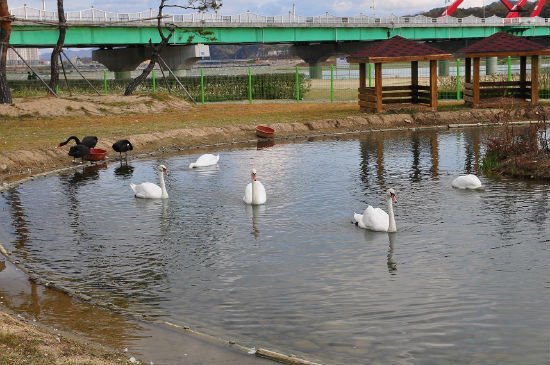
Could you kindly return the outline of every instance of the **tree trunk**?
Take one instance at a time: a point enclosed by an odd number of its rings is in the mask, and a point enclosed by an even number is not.
[[[11,92],[7,81],[6,72],[6,63],[7,53],[9,45],[9,40],[11,32],[11,22],[9,19],[5,19],[10,16],[8,8],[7,0],[0,0],[0,17],[6,17],[0,23],[0,104],[11,104],[12,102]]]
[[[58,40],[56,45],[53,49],[51,56],[51,73],[49,85],[51,90],[55,92],[59,79],[59,65],[58,61],[60,57],[61,52],[63,48],[65,39],[66,31],[66,20],[64,12],[63,0],[57,0],[57,4],[59,24],[59,35]]]
[[[134,79],[130,82],[125,90],[124,95],[127,96],[132,94],[135,90],[147,77],[151,72],[156,64],[159,60],[160,53],[165,47],[168,43],[168,41],[162,41],[157,47],[153,47],[153,51],[148,65],[139,76]]]

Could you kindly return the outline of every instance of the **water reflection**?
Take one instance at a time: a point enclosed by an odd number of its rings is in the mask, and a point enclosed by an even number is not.
[[[133,176],[134,168],[133,166],[127,164],[127,161],[124,165],[121,160],[120,166],[116,167],[114,171],[115,175],[124,179],[129,179]]]
[[[469,174],[476,174],[479,170],[480,163],[481,133],[481,129],[477,129],[465,134],[464,133],[465,151],[466,156],[464,166],[464,173]]]
[[[367,187],[369,184],[369,179],[371,178],[372,162],[374,159],[376,166],[375,170],[376,172],[377,181],[380,186],[385,186],[384,149],[384,138],[378,133],[374,134],[369,134],[360,140],[360,144],[361,158],[360,162],[361,172],[361,179]]]
[[[255,239],[258,239],[260,235],[260,231],[258,222],[259,218],[260,215],[264,213],[266,208],[265,205],[252,205],[246,204],[246,213],[248,217],[251,217],[252,221],[252,233]]]
[[[421,177],[421,171],[419,166],[420,164],[420,141],[419,137],[417,133],[413,133],[411,137],[411,152],[413,157],[412,166],[412,171],[410,175],[411,182],[416,182],[420,181]]]
[[[0,270],[4,282],[0,289],[3,305],[27,318],[33,318],[47,325],[53,325],[57,328],[85,335],[92,340],[120,349],[126,347],[129,341],[138,338],[138,331],[142,328],[137,324],[129,321],[122,316],[102,310],[88,304],[80,302],[56,290],[49,289],[26,279],[22,273],[16,270],[12,264],[8,264],[7,270],[4,264],[5,271]]]
[[[437,179],[439,174],[438,170],[439,168],[439,151],[438,134],[436,131],[432,131],[428,133],[430,141],[431,162],[431,169],[430,167],[431,176],[433,179]]]
[[[396,233],[388,233],[389,243],[389,247],[387,257],[387,262],[388,272],[392,275],[396,275],[397,268],[397,264],[393,257],[394,251],[394,245],[396,237]]]
[[[88,166],[83,167],[82,170],[77,169],[71,174],[65,177],[63,181],[67,184],[74,185],[79,185],[82,183],[89,181],[98,180],[100,176],[99,171],[107,168],[107,162],[102,162],[104,163],[95,164]]]
[[[11,223],[15,231],[14,231],[16,238],[14,242],[14,246],[21,254],[23,258],[27,259],[27,250],[26,245],[29,239],[28,232],[28,218],[26,214],[21,200],[20,191],[16,188],[11,188],[3,195],[8,202],[11,213]]]
[[[257,150],[261,150],[267,148],[273,147],[275,145],[275,141],[271,140],[273,139],[268,139],[266,140],[258,140],[257,143]]]

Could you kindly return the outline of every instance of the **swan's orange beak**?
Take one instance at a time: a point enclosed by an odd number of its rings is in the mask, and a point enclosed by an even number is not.
[[[252,178],[255,182],[256,180],[256,175],[254,172],[252,175]]]
[[[62,147],[61,146],[61,144],[59,144],[55,147],[58,148]]]
[[[394,194],[391,194],[391,199],[392,197],[393,202],[397,203],[397,200]]]
[[[163,171],[167,176],[168,174],[168,173],[167,169],[163,169]]]

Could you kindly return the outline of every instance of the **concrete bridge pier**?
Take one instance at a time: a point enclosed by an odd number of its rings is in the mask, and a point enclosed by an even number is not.
[[[191,69],[194,64],[199,60],[205,57],[210,57],[209,46],[202,44],[195,44],[197,45],[179,46],[173,46],[165,48],[161,54],[161,56],[171,70],[178,76],[186,76],[186,71]]]
[[[108,68],[108,70],[115,73],[115,79],[120,80],[127,80],[131,79],[131,71],[135,70],[143,61],[147,59],[145,52],[145,47],[130,47],[128,48],[123,48],[101,49],[92,51],[92,60],[99,62]]]
[[[486,60],[486,75],[493,75],[497,74],[498,70],[498,57],[487,57]]]
[[[438,61],[438,76],[449,76],[450,62],[447,60],[440,60],[442,61]]]
[[[131,79],[131,71],[135,70],[143,61],[150,59],[152,52],[151,47],[130,47],[128,48],[100,49],[92,51],[92,59],[106,66],[111,71],[115,73],[115,79],[120,80],[127,80]],[[181,70],[188,70],[201,58],[210,56],[208,45],[198,44],[196,45],[170,46],[164,49],[161,56],[168,66],[176,75],[181,74]]]
[[[290,54],[301,58],[309,64],[309,72],[312,79],[322,79],[322,70],[321,63],[325,61],[332,56],[347,56],[367,47],[369,43],[365,42],[361,42],[345,43],[337,42],[335,43],[323,44],[319,43],[311,44],[297,44],[292,46],[290,50]]]

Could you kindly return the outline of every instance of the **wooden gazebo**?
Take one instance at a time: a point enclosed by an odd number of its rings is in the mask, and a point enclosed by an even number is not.
[[[546,45],[539,44],[530,40],[503,32],[492,35],[458,51],[459,55],[464,55],[465,61],[465,72],[464,99],[466,104],[475,107],[492,107],[510,104],[509,99],[510,97],[515,105],[537,105],[539,88],[538,78],[539,68],[539,55],[550,55],[550,48]],[[480,81],[480,58],[487,57],[508,57],[520,57],[520,81]],[[527,81],[527,56],[531,56],[531,81]],[[473,75],[472,72],[472,59],[473,61]],[[508,96],[508,100],[503,98]]]
[[[382,41],[347,58],[349,63],[359,63],[359,102],[360,110],[366,112],[382,112],[384,104],[404,103],[425,104],[429,110],[436,110],[438,97],[437,84],[437,61],[452,59],[451,54],[425,44],[398,36]],[[394,63],[396,62],[411,62],[411,84],[400,86],[382,86],[382,63]],[[418,85],[418,61],[430,61],[430,81],[429,86]],[[367,87],[366,78],[366,66],[369,62],[375,64],[375,87]]]

